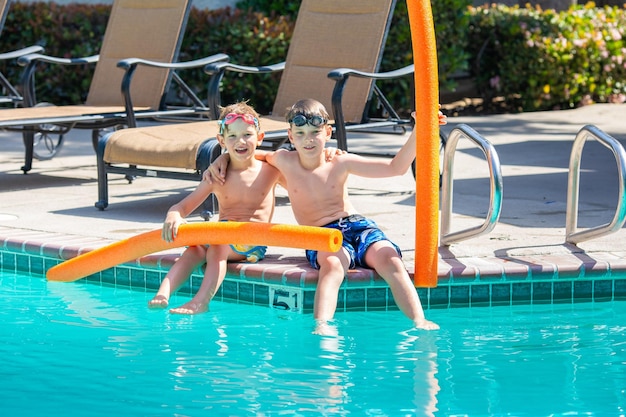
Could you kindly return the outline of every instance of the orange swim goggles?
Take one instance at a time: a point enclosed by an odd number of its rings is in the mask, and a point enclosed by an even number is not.
[[[243,120],[246,124],[254,125],[257,130],[260,130],[259,122],[257,118],[250,114],[245,114],[229,113],[224,116],[224,118],[218,121],[219,125],[220,125],[220,129],[219,133],[223,134],[226,125],[230,125],[238,119]]]

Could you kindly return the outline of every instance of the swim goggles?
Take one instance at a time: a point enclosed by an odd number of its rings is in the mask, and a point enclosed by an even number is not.
[[[223,134],[226,125],[230,125],[238,119],[242,120],[246,123],[250,125],[254,125],[257,130],[261,129],[260,128],[259,122],[257,118],[250,114],[245,114],[229,113],[224,116],[224,118],[218,121],[219,126],[220,124],[220,129],[219,133]]]
[[[291,118],[288,122],[298,127],[304,126],[307,122],[310,126],[319,127],[327,123],[327,120],[321,116],[315,115],[307,117],[303,114],[298,114]]]

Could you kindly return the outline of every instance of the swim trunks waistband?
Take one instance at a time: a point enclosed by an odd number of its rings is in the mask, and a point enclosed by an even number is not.
[[[329,225],[338,223],[339,222],[356,222],[360,221],[365,220],[365,217],[359,214],[355,214],[340,218],[334,221],[330,222],[322,227],[325,227]]]

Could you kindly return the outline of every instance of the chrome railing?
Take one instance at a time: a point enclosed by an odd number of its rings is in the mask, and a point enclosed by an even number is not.
[[[447,141],[444,153],[441,198],[441,219],[440,244],[446,246],[459,241],[480,236],[490,232],[495,227],[500,215],[502,203],[502,190],[503,186],[500,162],[496,151],[492,144],[467,125],[461,124],[452,130]],[[461,137],[466,137],[480,148],[484,154],[489,166],[490,180],[490,195],[489,208],[485,221],[482,225],[453,232],[450,232],[453,200],[453,178],[454,158],[458,142]]]
[[[592,125],[585,125],[578,133],[574,141],[570,157],[566,215],[566,242],[575,244],[587,240],[609,234],[621,229],[626,220],[626,195],[625,191],[626,175],[626,153],[623,146],[614,138]],[[590,136],[611,150],[616,160],[619,179],[618,200],[616,211],[613,220],[609,223],[584,230],[577,231],[578,215],[580,164],[584,145]]]

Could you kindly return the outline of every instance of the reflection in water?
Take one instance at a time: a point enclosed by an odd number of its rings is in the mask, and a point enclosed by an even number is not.
[[[579,303],[568,306],[526,306],[440,310],[433,312],[442,330],[431,332],[404,329],[405,320],[400,312],[352,312],[338,315],[334,336],[311,335],[312,316],[252,306],[216,303],[208,314],[181,317],[145,308],[151,293],[79,283],[47,283],[43,279],[0,277],[0,357],[6,359],[0,369],[3,412],[7,415],[42,415],[51,410],[66,415],[81,409],[81,417],[108,415],[415,415],[564,415],[576,412],[598,415],[622,415],[626,406],[626,326],[626,302]]]

